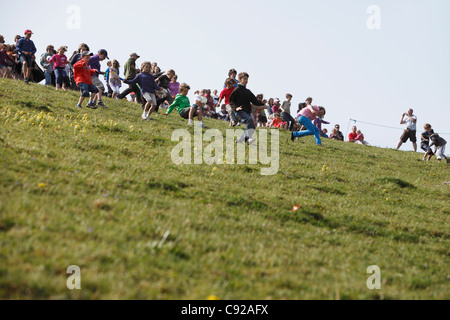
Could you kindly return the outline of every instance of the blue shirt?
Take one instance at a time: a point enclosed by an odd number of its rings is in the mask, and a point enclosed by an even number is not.
[[[157,85],[153,76],[149,73],[140,73],[140,74],[136,76],[133,80],[124,80],[124,83],[133,85],[134,84],[139,84],[143,93],[148,93],[155,94],[155,90],[161,90],[161,88]]]
[[[19,53],[20,56],[23,55],[22,51],[28,52],[32,52],[30,53],[35,54],[37,50],[32,40],[28,40],[24,37],[20,39],[16,48]]]
[[[99,71],[101,71],[100,57],[97,55],[93,55],[95,56],[92,56],[88,64],[91,69],[95,69]],[[98,77],[99,73],[97,72],[96,71],[95,76]]]

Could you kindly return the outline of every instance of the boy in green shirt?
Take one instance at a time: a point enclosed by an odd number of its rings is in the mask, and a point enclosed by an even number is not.
[[[191,107],[189,99],[187,95],[190,89],[189,85],[183,82],[179,89],[180,93],[176,97],[173,103],[168,109],[167,113],[163,114],[164,116],[168,116],[176,107],[178,112],[183,119],[188,119],[189,123],[187,125],[192,126],[194,116],[198,116],[198,119],[202,128],[206,128],[202,121],[202,111],[201,102],[196,101],[196,103]]]

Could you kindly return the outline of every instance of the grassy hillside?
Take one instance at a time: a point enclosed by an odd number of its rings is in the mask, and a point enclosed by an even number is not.
[[[0,79],[0,298],[101,299],[205,299],[211,295],[226,299],[450,299],[449,242],[450,187],[443,183],[450,181],[449,165],[420,162],[421,155],[324,140],[324,148],[315,147],[312,137],[291,144],[287,131],[281,133],[280,170],[276,176],[260,176],[261,165],[177,165],[172,164],[170,152],[178,144],[170,141],[173,130],[186,127],[186,122],[176,114],[146,122],[140,120],[141,109],[134,104],[105,99],[110,109],[74,109],[79,93],[57,92],[52,88]],[[366,289],[367,267],[378,264],[382,273],[382,290],[374,291]],[[66,270],[71,264],[81,267],[82,291],[68,291]],[[206,119],[206,125],[223,130],[228,129],[225,123]]]

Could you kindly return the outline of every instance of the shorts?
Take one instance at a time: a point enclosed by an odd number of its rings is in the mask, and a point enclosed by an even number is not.
[[[92,85],[87,85],[86,83],[82,83],[82,82],[78,84],[78,86],[81,91],[81,92],[82,97],[89,97],[91,92],[94,93],[98,93],[99,91],[97,87],[91,84]]]
[[[406,129],[403,134],[401,138],[401,141],[404,143],[406,143],[410,138],[411,142],[415,143],[417,142],[416,131],[414,130]]]
[[[28,67],[31,67],[33,63],[33,58],[32,56],[24,55],[22,55],[24,54],[20,55],[20,61],[23,65],[26,62],[27,63]]]
[[[91,79],[92,80],[92,84],[98,88],[99,90],[104,91],[105,91],[105,88],[103,84],[98,77],[94,76],[92,76]]]
[[[445,153],[445,147],[447,146],[443,145],[445,146],[437,147],[436,154],[437,159],[440,160],[444,158],[446,158]]]
[[[191,110],[191,108],[194,108],[195,111],[194,112],[193,117],[198,116],[198,106],[194,106],[190,107],[183,109],[181,113],[180,112],[180,116],[184,119],[188,120],[189,118],[189,114]]]
[[[434,155],[434,153],[433,153],[431,148],[430,148],[428,143],[421,143],[421,148],[423,151],[432,155]]]
[[[156,98],[155,94],[150,93],[146,92],[144,94],[143,92],[143,97],[146,101],[151,103],[151,104],[155,106],[157,105]]]

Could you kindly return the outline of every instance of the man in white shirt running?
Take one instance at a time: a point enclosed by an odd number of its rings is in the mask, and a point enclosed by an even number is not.
[[[398,145],[397,150],[401,147],[403,143],[405,143],[410,139],[413,144],[414,152],[417,152],[417,137],[416,130],[417,118],[413,113],[413,109],[410,109],[408,112],[403,114],[402,118],[400,123],[401,125],[406,124],[406,129],[403,134]]]

